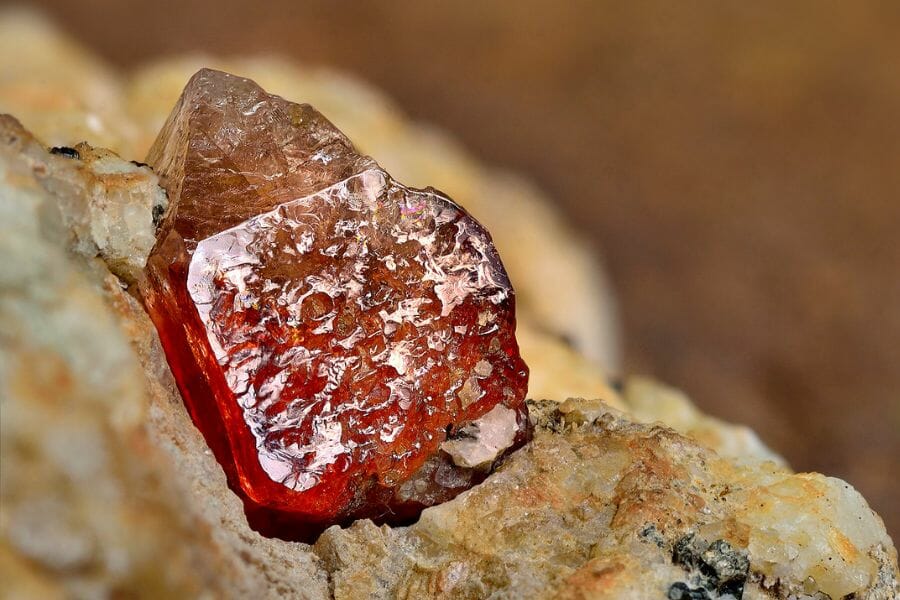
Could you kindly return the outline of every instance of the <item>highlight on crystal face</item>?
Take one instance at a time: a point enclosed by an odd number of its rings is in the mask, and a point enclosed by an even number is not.
[[[525,442],[529,434],[526,405],[527,373],[515,340],[514,293],[488,233],[463,209],[434,189],[414,190],[397,183],[370,158],[360,155],[345,136],[312,108],[268,94],[250,80],[205,69],[191,79],[150,152],[148,161],[163,178],[171,202],[141,284],[142,293],[189,411],[245,504],[252,526],[268,534],[296,539],[329,525],[361,517],[401,522],[477,483],[502,456]]]

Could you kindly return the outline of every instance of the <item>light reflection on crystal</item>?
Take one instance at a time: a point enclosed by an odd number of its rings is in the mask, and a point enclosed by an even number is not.
[[[166,179],[173,207],[150,259],[142,292],[158,328],[185,399],[237,490],[253,504],[324,525],[349,516],[409,513],[405,506],[424,506],[450,497],[479,478],[479,473],[450,473],[461,468],[438,456],[442,442],[459,426],[475,421],[502,402],[515,417],[514,440],[525,441],[527,422],[524,403],[527,372],[515,345],[512,289],[489,238],[479,224],[447,198],[432,190],[416,191],[396,183],[370,159],[357,155],[342,135],[313,110],[266,94],[250,81],[205,70],[193,79],[150,154],[150,161]],[[210,438],[212,429],[223,429],[226,439]],[[400,489],[423,491],[419,496],[399,493]],[[438,477],[460,483],[445,487]],[[495,449],[497,457],[513,443]]]

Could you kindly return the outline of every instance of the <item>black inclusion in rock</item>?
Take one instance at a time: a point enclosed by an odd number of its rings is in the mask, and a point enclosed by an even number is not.
[[[50,153],[55,155],[59,155],[67,158],[76,159],[80,159],[80,155],[78,151],[74,148],[63,146],[59,147],[53,147],[50,149]]]
[[[749,573],[749,558],[743,553],[735,549],[725,540],[715,540],[701,556],[700,570],[709,580],[720,594],[730,594],[739,599],[742,595],[744,586]]]
[[[678,582],[671,585],[667,595],[669,600],[710,600],[710,597],[707,591],[703,588],[691,588],[686,584],[682,582]]]
[[[735,549],[726,541],[722,539],[709,543],[692,533],[679,539],[673,546],[672,562],[690,571],[699,571],[698,581],[701,587],[688,591],[692,594],[702,590],[704,594],[713,590],[719,595],[730,595],[740,600],[749,572],[749,559],[745,552]],[[681,593],[682,587],[688,588],[685,584],[679,582],[670,588],[669,597],[674,593]],[[676,596],[680,598],[694,598],[698,596]]]

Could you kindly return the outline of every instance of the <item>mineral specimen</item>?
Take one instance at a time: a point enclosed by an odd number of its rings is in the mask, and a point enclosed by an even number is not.
[[[40,142],[11,118],[0,116],[0,304],[0,594],[12,598],[341,598],[644,598],[689,597],[732,598],[742,583],[744,600],[898,599],[897,553],[881,521],[848,483],[818,474],[797,474],[765,460],[774,456],[750,433],[701,413],[684,395],[642,379],[625,378],[611,390],[601,371],[559,339],[588,340],[593,330],[583,316],[604,310],[604,300],[572,284],[590,277],[581,269],[562,279],[547,278],[551,265],[572,264],[571,235],[552,228],[513,187],[502,193],[502,179],[465,159],[478,177],[460,167],[458,148],[428,145],[428,129],[398,118],[366,135],[345,119],[336,122],[401,180],[439,182],[490,228],[517,288],[518,342],[532,372],[529,396],[562,400],[569,395],[602,399],[625,415],[598,401],[529,402],[536,433],[530,446],[505,458],[503,467],[471,491],[425,511],[413,526],[393,528],[362,519],[348,528],[331,527],[312,545],[264,537],[249,529],[241,503],[184,407],[152,322],[124,285],[145,262],[164,197],[151,171],[81,144],[80,120],[66,118],[66,108],[33,104]],[[64,97],[68,83],[93,86],[91,74],[71,68],[71,56],[40,40],[16,45],[17,24],[7,27],[0,13],[0,64],[16,66],[4,85],[38,73]],[[312,98],[329,116],[342,117],[316,90],[323,90],[367,118],[380,108],[329,74],[289,97]],[[144,71],[144,99],[163,103],[159,70]],[[554,323],[538,305],[527,307],[522,288],[530,288],[559,318]],[[411,161],[405,171],[384,154],[393,147]],[[22,69],[41,55],[53,56],[46,69]],[[496,181],[489,193],[465,191],[481,181]],[[155,135],[166,116],[142,126]],[[18,114],[28,104],[3,104],[0,108]],[[47,146],[71,145],[75,151],[47,152]],[[262,75],[249,61],[236,70]],[[170,70],[167,80],[187,81]]]
[[[147,266],[142,292],[188,407],[259,529],[285,537],[302,536],[314,528],[362,516],[391,520],[404,519],[473,485],[498,458],[527,440],[528,424],[525,397],[528,372],[516,345],[513,291],[488,233],[460,207],[434,189],[414,190],[397,183],[371,159],[357,153],[347,139],[314,109],[266,93],[251,80],[203,69],[192,78],[147,157],[163,180],[171,203]]]
[[[14,121],[0,117],[0,244],[7,260],[0,273],[0,576],[6,596],[17,598],[117,597],[326,598],[665,598],[669,595],[729,598],[742,583],[744,600],[834,598],[886,600],[898,597],[897,553],[880,520],[848,483],[816,474],[798,474],[749,454],[728,459],[660,425],[643,425],[597,401],[530,402],[535,434],[527,450],[514,453],[484,483],[450,501],[427,509],[413,526],[393,528],[362,520],[345,529],[330,527],[313,546],[263,537],[249,529],[240,503],[185,410],[150,319],[105,267],[106,255],[79,240],[98,223],[90,185],[62,185],[79,177],[93,178],[83,160],[50,155]],[[666,389],[627,379],[623,383],[625,405],[639,400],[644,420],[671,416],[677,407],[697,411]],[[148,214],[158,195],[142,185],[122,198]],[[128,239],[127,227],[115,227],[114,248]],[[100,219],[128,219],[128,211],[113,210]],[[723,440],[738,431],[722,427]]]

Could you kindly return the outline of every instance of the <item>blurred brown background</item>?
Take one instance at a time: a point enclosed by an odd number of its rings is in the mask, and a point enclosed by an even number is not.
[[[434,3],[409,0],[390,2],[147,2],[43,0],[42,5],[71,33],[121,67],[159,55],[194,50],[231,53],[277,51],[304,62],[343,68],[384,89],[415,117],[442,125],[488,162],[525,171],[547,189],[604,256],[618,291],[624,328],[625,372],[647,372],[686,390],[706,411],[752,426],[797,469],[821,471],[847,479],[862,491],[896,537],[900,532],[900,154],[900,2],[508,2]]]

